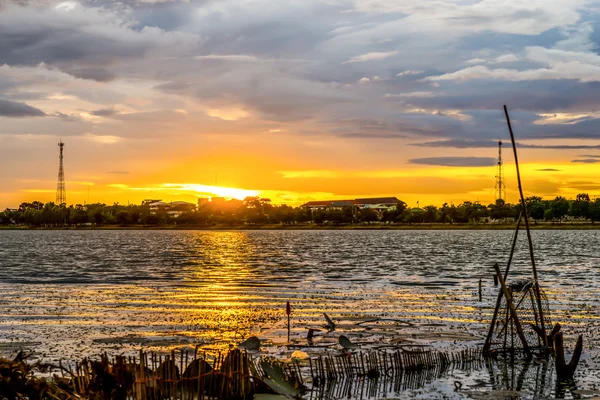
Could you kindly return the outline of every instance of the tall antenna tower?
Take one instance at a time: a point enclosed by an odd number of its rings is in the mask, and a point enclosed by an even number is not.
[[[66,193],[64,177],[63,160],[63,152],[64,144],[61,140],[58,144],[60,149],[59,162],[59,166],[58,179],[56,195],[56,205],[66,204]]]
[[[497,169],[495,189],[496,199],[505,200],[506,196],[506,188],[504,180],[504,176],[502,154],[502,141],[498,141],[498,154]]]

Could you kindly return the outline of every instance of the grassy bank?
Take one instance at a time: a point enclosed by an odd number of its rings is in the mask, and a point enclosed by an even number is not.
[[[40,227],[14,226],[0,226],[0,230],[203,230],[208,231],[231,230],[512,230],[516,229],[516,224],[431,224],[422,223],[418,224],[350,224],[340,225],[296,224],[292,225],[272,224],[255,225],[241,224],[237,225],[219,224],[207,226],[203,225],[166,225],[154,226],[132,225],[123,226],[119,225],[86,226],[74,227]],[[547,223],[532,223],[529,227],[533,230],[591,230],[600,229],[600,223]]]

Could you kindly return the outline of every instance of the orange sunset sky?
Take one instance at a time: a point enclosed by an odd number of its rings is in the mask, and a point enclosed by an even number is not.
[[[534,0],[432,1],[264,1],[260,0],[186,1],[88,1],[0,2],[0,209],[17,206],[24,201],[54,201],[58,168],[58,140],[65,141],[65,172],[68,204],[91,202],[139,203],[146,198],[195,202],[198,197],[260,195],[276,203],[301,204],[309,200],[395,196],[413,206],[468,201],[493,202],[498,138],[503,141],[508,202],[517,201],[514,161],[501,105],[508,104],[518,144],[525,195],[574,197],[578,193],[600,194],[600,111],[600,32],[598,7],[587,1]]]

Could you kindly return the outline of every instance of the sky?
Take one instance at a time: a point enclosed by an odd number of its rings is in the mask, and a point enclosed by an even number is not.
[[[143,0],[21,1],[0,0],[0,209],[17,206],[24,201],[54,201],[58,168],[58,141],[64,141],[67,204],[102,202],[138,205],[144,198],[195,202],[198,197],[219,196],[242,198],[251,194],[270,198],[273,202],[298,205],[310,200],[395,196],[412,206],[470,201],[494,202],[498,139],[502,140],[507,201],[516,203],[518,194],[513,155],[502,106],[507,104],[515,132],[525,194],[549,199],[559,195],[571,198],[581,192],[600,196],[600,2],[579,0],[309,0],[287,1],[257,0]]]

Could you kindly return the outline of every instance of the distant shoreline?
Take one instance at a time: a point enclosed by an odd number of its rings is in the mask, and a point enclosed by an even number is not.
[[[0,226],[0,230],[71,230],[75,231],[96,230],[187,230],[210,231],[255,230],[512,230],[516,229],[516,223],[512,224],[466,224],[462,223],[446,224],[431,224],[419,223],[417,224],[382,224],[328,225],[306,224],[283,225],[279,224],[249,225],[214,225],[210,226],[196,225],[168,225],[154,226],[132,225],[123,226],[119,225],[88,226],[72,227],[38,227],[16,226]],[[549,223],[530,223],[531,230],[595,230],[600,229],[600,223]],[[520,228],[524,229],[523,223]]]

